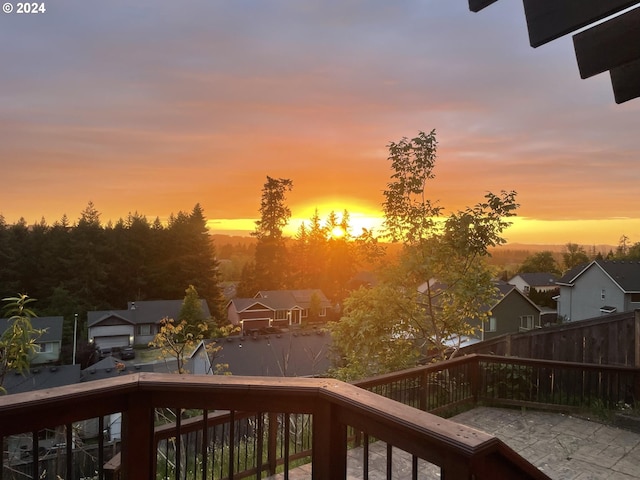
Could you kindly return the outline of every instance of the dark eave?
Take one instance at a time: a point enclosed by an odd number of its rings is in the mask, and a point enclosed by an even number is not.
[[[531,47],[537,47],[585,27],[590,27],[574,35],[573,40],[581,78],[586,78],[609,70],[616,103],[623,103],[634,98],[640,97],[640,8],[634,9],[621,13],[625,10],[640,4],[640,0],[523,0]],[[498,0],[469,0],[470,11],[477,12]],[[617,13],[618,15],[602,23],[593,25]]]

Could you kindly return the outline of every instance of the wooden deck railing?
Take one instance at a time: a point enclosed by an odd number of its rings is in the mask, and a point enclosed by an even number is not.
[[[271,473],[279,462],[288,473],[292,458],[289,422],[297,416],[309,425],[311,449],[302,445],[299,454],[309,455],[313,479],[346,479],[348,430],[363,432],[370,439],[378,439],[440,467],[443,478],[478,479],[549,478],[524,460],[495,437],[441,418],[350,384],[328,379],[194,376],[140,373],[121,377],[0,398],[0,439],[4,447],[13,435],[31,433],[31,478],[105,478],[104,464],[111,460],[100,454],[91,473],[73,473],[77,442],[74,431],[75,423],[122,411],[121,479],[173,478],[177,479],[238,478],[249,475],[259,478]],[[64,461],[60,472],[42,471],[38,445],[40,432],[47,427],[64,431],[66,441],[62,447]],[[177,421],[168,426],[155,427],[157,409],[172,409],[179,413]],[[29,478],[29,474],[13,476],[10,457],[2,455],[2,479]],[[276,453],[268,438],[279,437],[277,426],[285,423],[282,454]],[[172,455],[162,454],[161,441],[175,441]],[[240,453],[237,447],[237,438],[256,439],[244,447],[249,453]],[[212,424],[227,425],[226,430],[214,433]],[[103,452],[104,436],[98,435],[98,451]],[[195,419],[182,419],[185,411],[196,414]],[[243,418],[250,419],[243,428],[237,421]],[[238,460],[242,455],[252,459],[244,464]],[[199,450],[187,448],[190,443],[200,445]],[[189,441],[183,441],[190,433],[196,437]],[[161,461],[169,460],[170,468]]]
[[[625,403],[632,403],[635,399],[640,401],[640,369],[633,367],[576,363],[473,354],[442,362],[355,382],[355,385],[432,413],[444,413],[455,410],[465,404],[473,405],[478,402],[500,406],[524,406],[562,411],[571,411],[594,408],[614,409]]]

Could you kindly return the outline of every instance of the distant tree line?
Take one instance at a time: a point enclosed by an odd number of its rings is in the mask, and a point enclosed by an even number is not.
[[[150,223],[144,215],[134,213],[114,223],[102,224],[99,212],[91,201],[73,225],[66,216],[49,226],[44,219],[30,226],[23,219],[11,225],[0,215],[0,295],[8,297],[20,292],[38,300],[38,316],[64,315],[67,336],[73,325],[73,318],[76,313],[83,328],[87,310],[125,309],[128,301],[166,299],[182,299],[187,286],[193,285],[209,305],[213,318],[219,322],[225,321],[215,249],[208,234],[203,210],[198,203],[191,211],[171,215],[165,226],[157,219]]]

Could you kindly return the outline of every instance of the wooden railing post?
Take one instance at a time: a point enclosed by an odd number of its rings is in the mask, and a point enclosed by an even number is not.
[[[277,452],[278,430],[278,414],[271,412],[268,415],[268,429],[267,458],[269,475],[275,475],[277,464]]]
[[[634,313],[635,313],[634,322],[635,326],[634,331],[635,336],[634,340],[635,352],[635,356],[634,367],[640,368],[640,309],[636,309]],[[636,402],[636,408],[640,402],[640,374],[637,372],[633,375],[635,388],[633,400]]]
[[[347,427],[337,421],[334,411],[336,407],[327,402],[322,402],[319,407],[314,413],[313,420],[312,478],[316,480],[345,480],[347,467]]]
[[[635,317],[634,340],[635,354],[634,365],[636,368],[640,368],[640,309],[636,309],[634,313],[635,313]]]
[[[423,411],[427,411],[428,407],[428,400],[429,388],[428,383],[429,379],[429,375],[427,371],[423,370],[420,374],[420,386],[419,409]]]
[[[122,480],[129,480],[150,479],[154,477],[155,455],[153,410],[150,395],[142,393],[134,393],[128,397],[128,409],[123,413],[122,424]]]
[[[475,357],[473,361],[469,365],[470,372],[470,377],[471,393],[472,393],[474,408],[477,404],[479,399],[480,393],[480,389],[482,372],[479,357]]]

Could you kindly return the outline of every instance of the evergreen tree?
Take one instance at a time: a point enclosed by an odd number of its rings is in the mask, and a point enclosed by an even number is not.
[[[256,227],[252,235],[257,238],[255,256],[254,283],[253,287],[248,287],[248,279],[243,279],[249,290],[279,290],[287,287],[288,279],[288,260],[283,229],[287,225],[292,213],[286,203],[286,193],[292,190],[293,184],[290,179],[276,179],[268,176],[263,188],[260,209],[260,220],[256,220]]]

